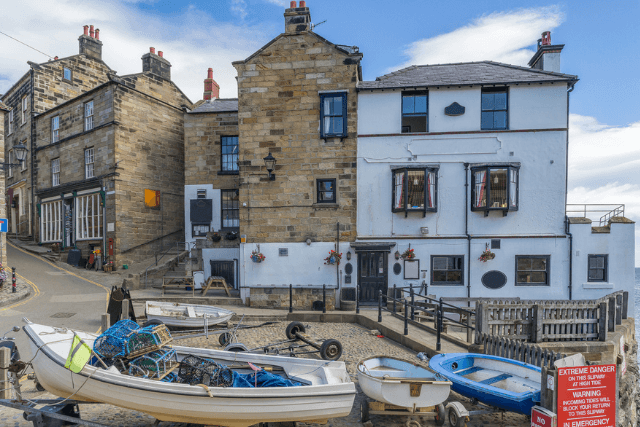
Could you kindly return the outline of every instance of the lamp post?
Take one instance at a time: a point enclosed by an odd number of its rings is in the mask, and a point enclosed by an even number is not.
[[[272,156],[270,152],[269,152],[268,156],[264,157],[263,161],[264,160],[266,168],[269,174],[269,180],[274,181],[275,179],[275,175],[273,172],[275,169],[276,159]]]

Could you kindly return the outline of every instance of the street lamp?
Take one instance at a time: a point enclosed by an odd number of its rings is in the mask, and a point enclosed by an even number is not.
[[[9,163],[5,162],[0,164],[0,169],[4,169],[5,167],[16,166],[21,166],[25,160],[27,155],[28,150],[25,145],[21,144],[13,145],[13,150],[15,154],[16,160],[20,163]]]
[[[276,159],[272,156],[270,152],[269,152],[268,156],[267,156],[263,159],[265,163],[267,171],[268,171],[269,175],[269,180],[275,181],[275,174],[271,173],[274,171],[275,167]]]

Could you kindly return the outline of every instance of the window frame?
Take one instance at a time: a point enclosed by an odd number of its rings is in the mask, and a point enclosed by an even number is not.
[[[430,278],[431,286],[464,286],[465,282],[464,273],[465,275],[465,270],[464,255],[431,255],[430,262],[431,271]],[[449,282],[435,281],[434,276],[435,271],[434,268],[434,258],[459,258],[460,266],[460,282]],[[458,269],[448,270],[437,270],[440,271],[458,271]]]
[[[509,90],[508,86],[500,86],[502,87],[481,88],[481,104],[480,108],[481,114],[481,130],[509,130]],[[482,105],[482,95],[485,93],[505,93],[506,97],[505,108],[503,109],[484,109]],[[482,119],[482,113],[487,112],[500,112],[505,111],[505,126],[504,128],[492,126],[493,127],[484,127]]]
[[[221,215],[220,217],[221,221],[220,226],[221,224],[221,230],[226,231],[239,231],[239,221],[240,223],[239,214],[239,197],[237,201],[237,208],[233,206],[233,200],[231,200],[232,205],[232,209],[225,209],[225,195],[231,192],[235,192],[239,196],[239,190],[237,189],[220,189],[220,196],[221,200],[220,207]],[[237,211],[238,215],[237,222],[238,220],[238,226],[224,226],[225,216],[224,217],[225,211]],[[236,218],[232,218],[229,220],[233,220]]]
[[[64,66],[63,65],[62,78],[65,81],[72,82],[73,77],[73,73],[72,69]],[[69,72],[69,76],[71,76],[67,79],[65,75],[65,71],[68,70]]]
[[[58,142],[59,142],[60,138],[59,137],[59,123],[60,125],[59,115],[57,115],[51,118],[51,143],[54,144]]]
[[[14,112],[15,108],[14,108],[10,110],[8,114],[8,131],[7,135],[11,135],[13,132],[14,116]]]
[[[425,133],[429,132],[429,97],[428,90],[424,90],[420,91],[403,91],[401,94],[401,134],[421,133]],[[424,114],[420,113],[410,113],[404,114],[404,108],[405,96],[423,96],[423,94],[426,98],[426,111]],[[407,132],[404,131],[403,121],[405,116],[408,117],[425,117],[425,131]]]
[[[505,217],[509,211],[519,211],[519,172],[520,166],[508,164],[501,165],[498,164],[494,165],[487,165],[473,166],[470,168],[471,178],[471,211],[484,211],[486,217],[490,211],[502,211]],[[507,207],[495,207],[489,206],[490,194],[490,185],[487,187],[486,177],[491,177],[491,170],[496,170],[500,169],[507,169],[506,195]],[[486,206],[476,206],[476,173],[484,170],[485,174],[484,190],[486,193],[485,197],[487,201]],[[516,180],[515,185],[515,206],[511,205],[512,195],[511,197],[512,188],[511,184],[512,172],[515,173]]]
[[[84,153],[85,175],[85,179],[95,178],[95,152],[94,147],[89,147],[84,149]],[[91,174],[89,177],[89,166],[91,166],[90,170]],[[92,160],[89,163],[88,160]]]
[[[62,214],[63,210],[62,203],[62,199],[50,202],[43,202],[40,206],[40,243],[47,243],[62,242]]]
[[[391,170],[392,174],[392,189],[391,193],[392,209],[392,213],[405,212],[405,216],[406,218],[409,212],[423,212],[423,217],[425,217],[427,212],[437,212],[438,204],[437,205],[438,195],[438,177],[439,167],[433,166],[427,166],[423,167],[409,167],[395,168]],[[408,208],[408,177],[409,171],[422,171],[425,173],[424,186],[424,208]],[[398,172],[404,172],[403,185],[402,183],[404,194],[403,208],[396,207],[396,188],[395,177]],[[433,173],[435,178],[435,183],[433,183],[434,193],[432,196],[433,200],[433,207],[428,207],[428,198],[430,194],[430,188],[428,177],[429,173]]]
[[[220,140],[221,152],[220,150],[221,156],[220,172],[224,174],[239,174],[239,135],[222,135]],[[224,147],[227,146],[235,146],[235,153],[224,153]],[[225,141],[230,138],[235,138],[235,145],[225,144]],[[225,164],[232,164],[232,169],[225,168]],[[225,158],[231,157],[231,162],[227,161],[225,163]],[[234,157],[235,159],[235,170],[233,167]]]
[[[27,111],[28,104],[27,96],[24,96],[21,101],[21,107],[22,117],[21,126],[25,124],[26,123]]]
[[[207,223],[192,223],[192,238],[206,238],[207,234],[207,233],[211,231],[211,224]],[[196,235],[195,227],[204,227],[204,226],[208,227],[207,232],[206,230],[203,235],[200,231]]]
[[[550,261],[551,255],[515,255],[515,276],[514,280],[515,286],[531,286],[535,287],[550,286],[550,268],[551,264]],[[520,282],[518,280],[518,259],[546,259],[546,268],[545,272],[546,276],[546,283]],[[530,270],[530,272],[535,271],[542,271],[540,270]]]
[[[75,231],[76,241],[99,240],[103,239],[103,221],[101,201],[101,196],[100,192],[96,192],[75,197],[74,213],[76,226]],[[91,214],[87,213],[90,205],[92,209]]]
[[[347,118],[348,116],[347,99],[348,92],[344,91],[345,92],[334,92],[320,93],[320,137],[323,139],[340,137],[342,140],[348,136],[347,129]],[[324,102],[326,98],[336,98],[341,96],[342,100],[342,111],[341,115],[325,115],[324,106]],[[325,133],[324,121],[325,117],[342,117],[343,122],[342,131],[341,133]]]
[[[59,157],[51,160],[51,171],[52,183],[52,187],[55,187],[60,185],[60,159]],[[57,170],[56,172],[56,167],[53,167],[57,165]]]
[[[83,104],[84,108],[84,128],[85,132],[94,129],[94,125],[93,121],[94,115],[94,102],[95,101],[92,100],[88,101]],[[91,114],[87,115],[87,108],[90,104],[90,110]]]
[[[587,281],[593,283],[608,283],[608,275],[609,271],[608,264],[608,254],[588,254],[587,275]],[[592,279],[590,273],[592,269],[590,266],[591,262],[591,259],[600,259],[600,258],[604,259],[604,266],[602,269],[598,268],[594,268],[594,270],[603,270],[603,279]]]
[[[316,178],[316,203],[321,204],[337,204],[337,180],[334,178]],[[320,190],[320,184],[323,182],[332,182],[333,186],[333,199],[328,201],[326,200],[321,200],[320,195],[321,191],[322,193],[331,192],[331,191]]]

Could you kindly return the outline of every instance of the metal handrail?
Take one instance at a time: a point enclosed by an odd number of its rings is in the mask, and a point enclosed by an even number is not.
[[[158,265],[158,261],[162,259],[168,252],[174,249],[176,249],[179,255],[180,249],[179,245],[184,243],[185,247],[184,251],[191,251],[191,245],[193,244],[195,248],[195,244],[192,242],[176,242],[176,244],[175,248],[171,245],[158,259],[158,254],[155,255],[156,259],[155,262],[156,263],[149,266],[145,269],[145,280],[144,285],[145,289],[147,288],[147,284],[148,270],[153,267]]]
[[[582,217],[587,218],[589,213],[605,213],[604,215],[600,216],[599,221],[600,226],[608,222],[611,218],[619,216],[624,216],[625,206],[624,204],[566,204],[566,213],[580,213]],[[569,207],[581,207],[580,209],[570,210]],[[607,207],[609,208],[602,208]]]

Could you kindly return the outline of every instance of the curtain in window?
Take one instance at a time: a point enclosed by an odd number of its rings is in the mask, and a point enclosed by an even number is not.
[[[509,191],[510,207],[517,207],[517,174],[517,170],[511,168],[510,173],[510,187]]]
[[[486,184],[486,170],[482,170],[484,171],[479,171],[475,172],[475,196],[474,207],[486,207],[486,196],[485,192]]]
[[[404,207],[403,186],[404,176],[404,172],[396,172],[395,175],[395,202],[394,204],[395,208],[400,209]]]

